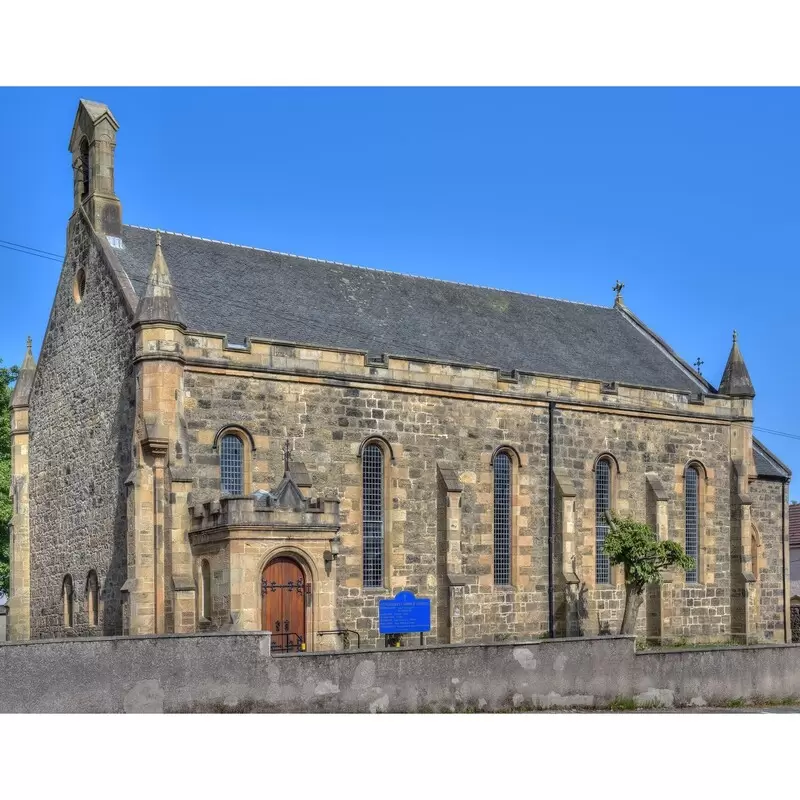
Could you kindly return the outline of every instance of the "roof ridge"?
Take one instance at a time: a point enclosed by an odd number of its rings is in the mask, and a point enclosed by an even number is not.
[[[489,290],[546,300],[613,311],[613,306],[607,306],[579,301],[550,297],[522,291],[468,283],[441,278],[394,271],[375,267],[370,267],[291,253],[252,246],[244,245],[177,232],[124,223],[122,227],[127,227],[181,237],[233,247],[301,259],[309,261],[389,274],[418,279],[434,281],[472,288]]]

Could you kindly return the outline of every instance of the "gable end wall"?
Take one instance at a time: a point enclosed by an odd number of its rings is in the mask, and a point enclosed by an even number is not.
[[[67,254],[40,356],[30,403],[31,638],[69,635],[63,625],[61,586],[65,574],[71,574],[75,589],[74,634],[121,634],[120,590],[127,576],[126,541],[125,480],[129,473],[135,396],[132,363],[134,343],[127,306],[97,241],[82,215],[75,214],[69,223]],[[97,571],[100,594],[98,628],[89,627],[85,580],[90,569]],[[73,298],[74,275],[80,266],[86,271],[86,291],[79,305]]]

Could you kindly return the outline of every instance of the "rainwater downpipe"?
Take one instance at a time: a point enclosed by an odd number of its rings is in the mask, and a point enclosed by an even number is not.
[[[786,489],[787,483],[785,479],[782,482],[782,495],[781,510],[782,534],[781,538],[783,598],[784,600],[784,635],[785,643],[792,643],[791,620],[791,599],[789,602],[789,608],[786,607],[786,527],[785,517]],[[787,623],[787,614],[788,616],[788,626]]]
[[[553,557],[555,526],[555,488],[553,454],[554,447],[553,440],[555,403],[551,401],[548,406],[549,413],[548,418],[548,634],[550,639],[554,638],[554,600]]]

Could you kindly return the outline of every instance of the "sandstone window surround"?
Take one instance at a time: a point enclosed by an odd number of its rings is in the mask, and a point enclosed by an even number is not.
[[[594,478],[595,557],[595,585],[602,586],[613,586],[615,575],[608,558],[604,553],[605,538],[609,529],[606,513],[614,510],[616,502],[617,477],[619,473],[618,461],[611,453],[602,453],[595,461],[593,470]]]
[[[361,444],[358,455],[361,463],[362,485],[361,507],[362,547],[362,581],[364,588],[391,589],[391,576],[387,567],[391,562],[391,521],[390,517],[391,501],[391,468],[394,461],[394,455],[390,443],[382,437],[370,437]]]
[[[245,427],[238,425],[226,425],[217,432],[213,444],[213,449],[218,451],[220,468],[220,493],[224,496],[241,496],[248,495],[251,491],[252,461],[252,455],[255,451],[255,443],[252,435]]]
[[[99,618],[98,603],[98,581],[96,571],[90,570],[87,576],[86,587],[86,593],[88,622],[89,626],[94,627],[98,625]]]
[[[703,464],[696,460],[691,460],[684,469],[683,491],[684,497],[684,551],[696,561],[694,569],[687,571],[685,577],[686,583],[698,584],[702,582],[700,577],[704,575],[705,561],[704,553],[705,549],[704,512],[706,491],[707,473]]]
[[[73,609],[74,595],[72,578],[69,574],[64,577],[62,585],[63,624],[65,628],[73,628]]]
[[[492,495],[493,545],[493,581],[495,586],[501,587],[516,586],[519,582],[517,553],[518,549],[518,526],[517,517],[519,482],[518,476],[521,460],[517,451],[511,445],[505,444],[495,449],[491,461],[493,486]]]
[[[496,585],[510,585],[511,561],[511,535],[512,501],[511,492],[512,470],[511,457],[507,452],[503,451],[497,454],[493,464],[493,545],[494,549],[493,553],[494,581]]]
[[[210,565],[207,559],[200,560],[200,578],[198,585],[200,590],[197,595],[198,607],[197,613],[199,618],[205,621],[210,621],[211,617],[211,580]]]

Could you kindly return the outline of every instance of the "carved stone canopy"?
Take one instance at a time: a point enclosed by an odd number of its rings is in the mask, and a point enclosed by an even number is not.
[[[270,507],[300,511],[307,510],[308,502],[297,485],[291,473],[287,471],[277,489],[272,492],[266,492],[259,498],[268,509]],[[261,504],[257,502],[257,507]]]
[[[190,506],[189,510],[192,522],[191,531],[198,531],[235,526],[241,528],[307,531],[325,529],[335,531],[339,529],[339,499],[333,496],[310,498],[304,496],[291,473],[287,469],[279,486],[273,491],[258,490],[246,497],[223,497],[218,500]]]

